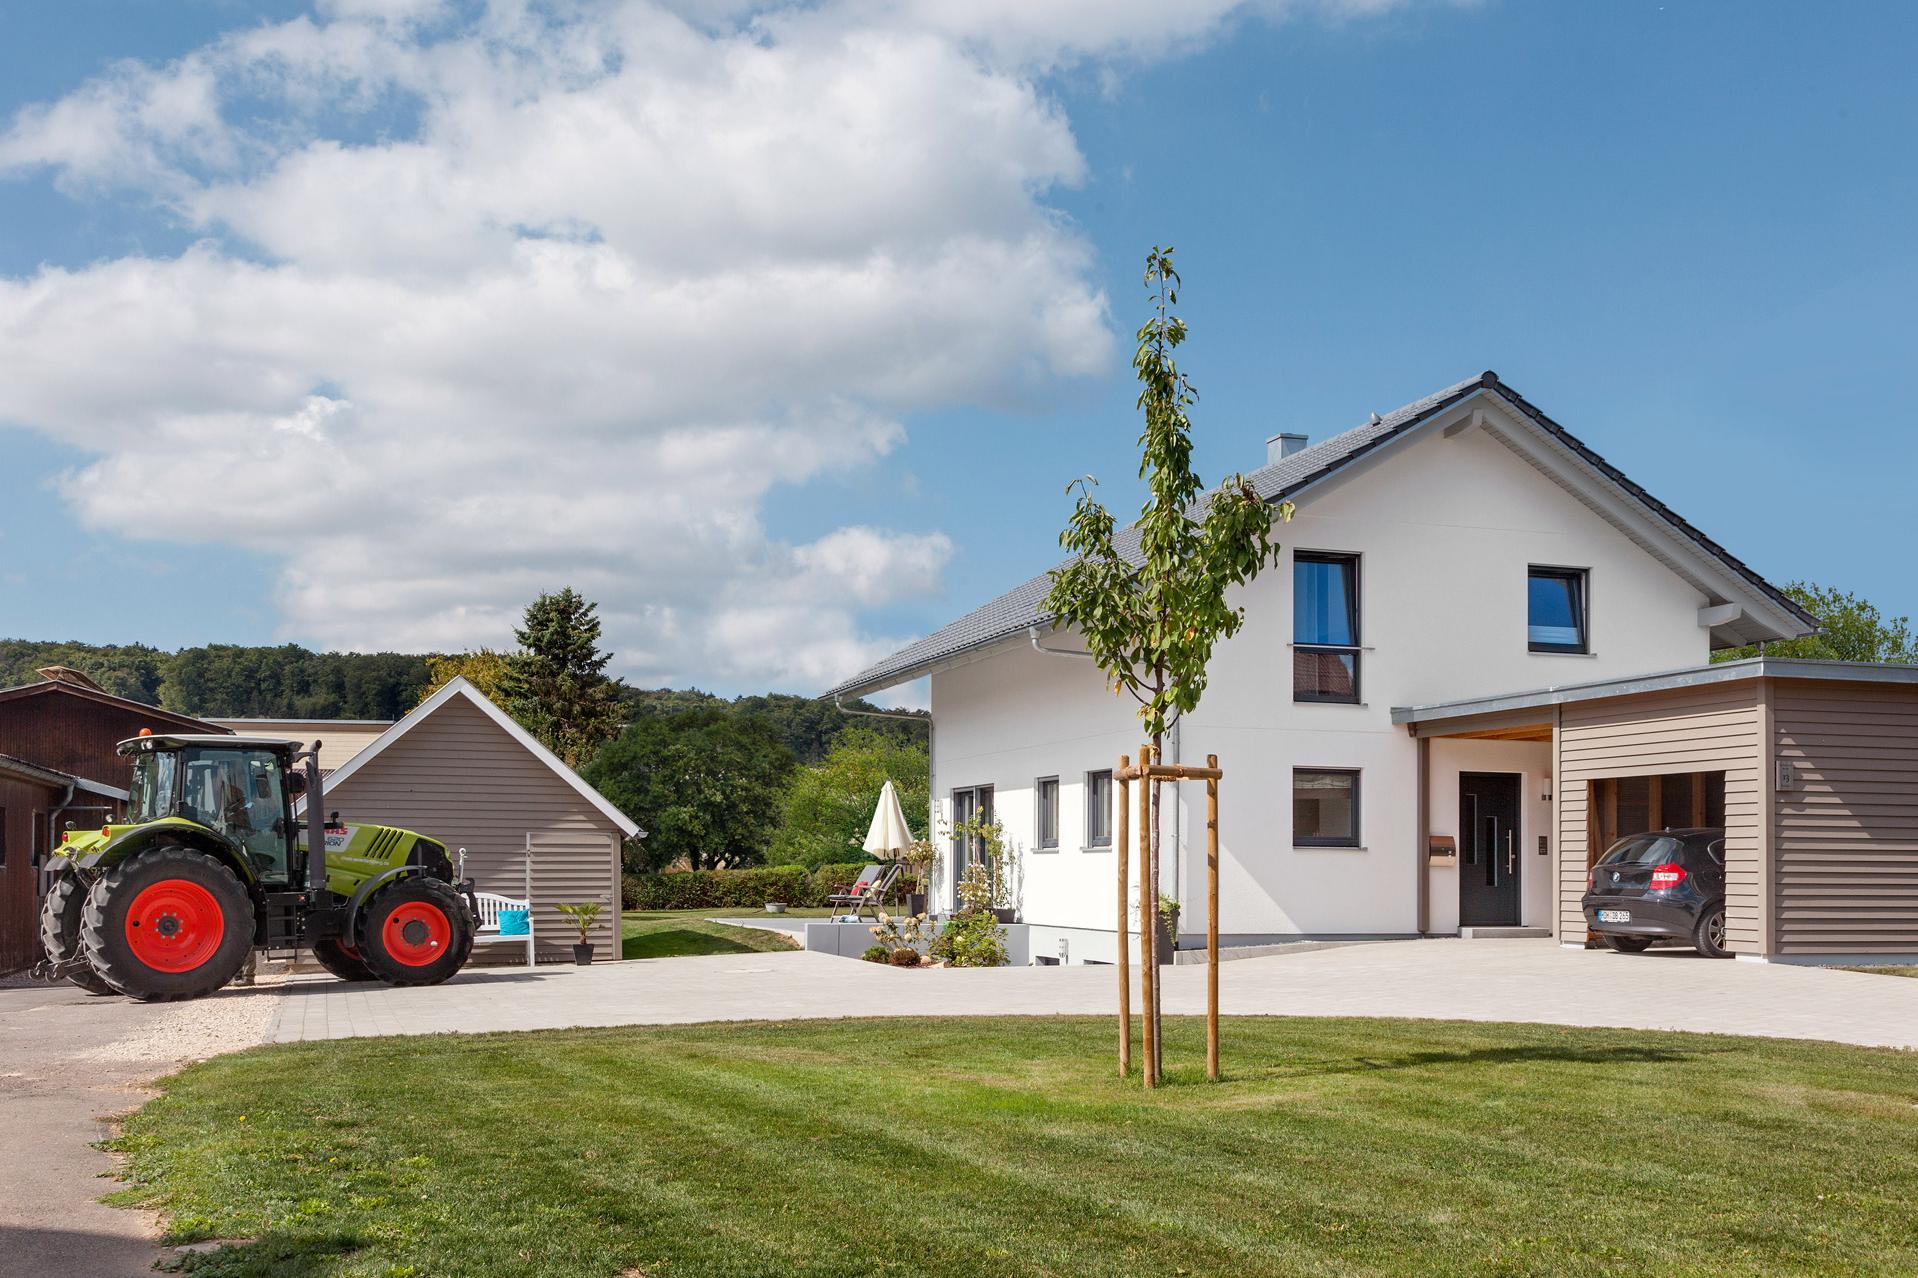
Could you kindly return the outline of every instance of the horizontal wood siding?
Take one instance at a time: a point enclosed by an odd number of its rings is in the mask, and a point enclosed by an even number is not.
[[[137,736],[143,727],[162,732],[224,733],[223,727],[114,698],[88,694],[55,684],[41,684],[13,690],[0,697],[0,752],[43,767],[123,789],[131,784],[132,762],[116,754],[118,742]]]
[[[1760,953],[1765,892],[1761,785],[1763,768],[1756,683],[1738,683],[1562,706],[1555,750],[1559,769],[1554,791],[1559,873],[1557,935],[1566,942],[1584,938],[1586,928],[1579,902],[1586,888],[1590,783],[1601,778],[1717,771],[1726,773],[1725,819],[1727,828],[1728,932],[1734,950]]]
[[[1781,954],[1918,954],[1918,688],[1777,679],[1773,688],[1776,759],[1792,769],[1794,785],[1776,791],[1776,944]]]
[[[443,841],[451,854],[465,847],[468,871],[480,889],[518,897],[524,894],[528,835],[535,843],[532,871],[535,932],[541,959],[570,959],[570,922],[553,907],[560,903],[596,901],[606,908],[592,935],[597,959],[618,958],[619,831],[607,818],[463,696],[454,696],[326,795],[325,807],[348,819],[397,825]],[[511,959],[511,946],[478,946],[475,959]]]

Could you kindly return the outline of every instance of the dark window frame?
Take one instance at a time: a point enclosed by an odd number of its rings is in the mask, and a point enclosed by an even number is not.
[[[1113,816],[1112,809],[1113,781],[1111,768],[1086,771],[1083,782],[1085,814],[1083,845],[1087,850],[1110,851],[1113,845]],[[1103,778],[1106,798],[1102,806],[1094,803],[1098,788],[1094,778]]]
[[[1034,784],[1034,800],[1035,804],[1034,823],[1035,850],[1041,852],[1057,852],[1060,848],[1060,777],[1054,775],[1036,778]],[[1048,837],[1048,815],[1051,829]],[[1050,787],[1050,802],[1048,803],[1048,787]]]
[[[1305,848],[1332,848],[1355,849],[1362,848],[1362,770],[1358,768],[1323,766],[1301,766],[1292,768],[1293,846]],[[1298,800],[1299,780],[1302,775],[1319,776],[1332,775],[1349,776],[1352,782],[1350,836],[1308,836],[1298,834],[1296,806]]]
[[[1528,652],[1569,655],[1590,655],[1590,597],[1589,570],[1584,568],[1535,564],[1528,566],[1526,623]],[[1531,591],[1533,581],[1542,579],[1565,582],[1571,585],[1571,600],[1578,639],[1575,644],[1562,644],[1536,641],[1532,638]]]
[[[9,810],[6,806],[0,806],[0,871],[5,871],[8,867],[8,832]]]
[[[1317,551],[1294,551],[1293,580],[1294,640],[1291,647],[1295,655],[1293,681],[1293,699],[1295,703],[1362,705],[1363,617],[1360,597],[1361,555],[1351,552]],[[1347,571],[1346,593],[1352,642],[1348,644],[1327,644],[1299,640],[1298,569],[1299,564],[1321,564],[1345,567]],[[1348,695],[1300,689],[1296,666],[1296,653],[1333,653],[1348,656],[1351,664],[1352,692]]]

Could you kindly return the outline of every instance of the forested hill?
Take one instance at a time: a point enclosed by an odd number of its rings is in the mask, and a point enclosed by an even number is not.
[[[426,656],[396,653],[316,653],[296,645],[264,646],[210,645],[169,652],[142,645],[116,645],[0,640],[0,687],[36,681],[38,668],[58,663],[82,671],[111,693],[183,713],[204,717],[396,719],[416,704],[429,679]]]
[[[111,693],[199,717],[398,719],[417,704],[429,683],[428,656],[393,653],[316,653],[297,645],[263,646],[212,645],[169,652],[143,645],[99,645],[0,639],[0,688],[35,682],[38,668],[58,664],[82,671]],[[788,694],[749,695],[730,700],[700,690],[621,688],[622,703],[629,718],[707,708],[755,715],[769,721],[800,762],[818,763],[837,734],[854,725],[923,746],[927,733],[923,723],[847,715],[829,702]],[[855,700],[850,708],[874,710],[868,702]]]

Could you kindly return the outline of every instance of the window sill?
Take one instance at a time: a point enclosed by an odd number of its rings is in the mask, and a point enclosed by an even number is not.
[[[1079,850],[1083,853],[1109,853],[1113,851],[1112,844],[1091,845],[1085,846]]]
[[[1350,702],[1346,701],[1311,699],[1301,699],[1295,695],[1293,704],[1300,706],[1323,706],[1337,708],[1362,709],[1370,708],[1367,702],[1360,701]]]
[[[1038,855],[1049,855],[1058,854],[1061,850],[1057,845],[1048,847],[1038,847],[1033,849],[1034,853]]]
[[[1530,648],[1527,655],[1535,655],[1557,657],[1582,658],[1594,658],[1598,655],[1592,651],[1575,652],[1559,650]]]
[[[1294,844],[1292,851],[1299,852],[1366,852],[1370,849],[1364,845],[1304,845]]]

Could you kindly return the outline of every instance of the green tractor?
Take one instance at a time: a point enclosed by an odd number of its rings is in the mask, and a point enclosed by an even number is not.
[[[203,997],[229,983],[256,950],[284,953],[307,947],[324,967],[342,979],[421,985],[439,983],[461,969],[470,954],[475,925],[470,884],[459,884],[443,844],[394,827],[320,822],[324,796],[316,751],[285,740],[219,735],[142,735],[117,747],[135,765],[127,816],[97,831],[67,831],[55,853],[55,878],[42,906],[43,977],[68,979],[88,990],[152,1001]]]

